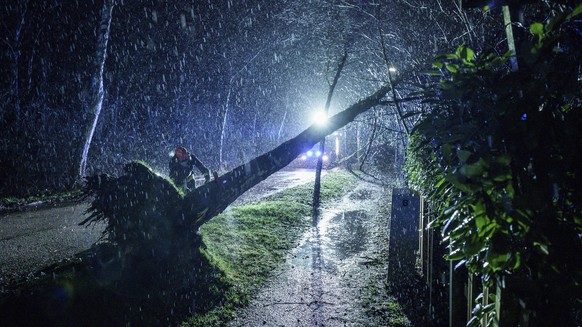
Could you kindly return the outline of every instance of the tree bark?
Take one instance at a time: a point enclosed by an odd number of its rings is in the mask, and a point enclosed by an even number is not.
[[[14,109],[16,132],[19,133],[22,126],[22,109],[20,89],[20,69],[21,51],[22,53],[21,45],[22,43],[28,9],[28,1],[25,1],[21,9],[20,15],[13,38],[14,44],[10,44],[5,38],[4,42],[10,49],[9,53],[12,60],[12,75],[14,87],[13,90],[15,102],[14,103]]]
[[[101,13],[101,19],[98,33],[97,48],[95,60],[95,71],[93,76],[91,101],[92,119],[87,131],[84,145],[81,157],[79,169],[79,177],[83,179],[86,175],[86,169],[89,150],[100,115],[104,96],[103,81],[103,74],[107,51],[112,14],[112,10],[114,6],[114,0],[104,0],[104,1]]]
[[[329,118],[328,124],[324,126],[311,126],[294,138],[221,176],[217,179],[196,189],[185,196],[181,210],[185,223],[195,230],[224,210],[242,194],[274,173],[288,165],[292,161],[306,148],[312,147],[334,131],[348,124],[358,115],[377,105],[390,89],[390,85],[384,85],[374,93],[352,105],[343,111]]]
[[[128,163],[125,167],[126,174],[120,177],[100,176],[92,176],[87,179],[87,194],[94,194],[94,199],[89,210],[90,216],[81,225],[103,222],[107,225],[104,232],[109,240],[119,248],[120,253],[132,253],[135,257],[154,252],[162,258],[192,247],[200,242],[197,232],[199,227],[223,211],[242,194],[291,162],[307,147],[311,148],[326,136],[349,123],[359,114],[377,105],[390,89],[387,84],[369,96],[330,118],[326,126],[311,126],[297,136],[274,149],[257,157],[208,183],[201,186],[181,197],[179,191],[168,179],[161,176],[143,163],[137,162]]]
[[[325,135],[320,142],[320,152],[321,154],[318,158],[316,168],[316,173],[314,185],[312,209],[313,221],[313,225],[317,224],[318,219],[319,215],[320,197],[321,183],[321,173],[323,166],[323,156],[325,152],[325,140],[326,142]],[[333,80],[330,86],[325,106],[325,114],[327,118],[330,106],[334,91],[344,66],[347,59],[347,53],[345,50],[340,60]]]

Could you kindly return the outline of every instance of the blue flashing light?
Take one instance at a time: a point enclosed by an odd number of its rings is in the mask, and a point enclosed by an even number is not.
[[[523,121],[527,120],[527,114],[525,113],[521,116],[521,120]]]

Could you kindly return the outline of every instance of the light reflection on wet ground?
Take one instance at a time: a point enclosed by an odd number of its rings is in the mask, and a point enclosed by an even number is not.
[[[384,280],[378,280],[379,272],[386,269],[388,231],[386,213],[389,212],[388,197],[385,190],[379,186],[359,181],[358,186],[340,200],[323,209],[316,225],[303,235],[297,246],[288,257],[286,263],[276,271],[271,279],[247,309],[245,309],[229,326],[368,326],[371,322],[365,311],[363,299],[369,296],[369,286],[375,284],[381,288]]]
[[[229,207],[238,206],[259,201],[269,196],[290,188],[308,183],[309,182],[313,182],[315,178],[315,169],[300,169],[286,168],[275,173],[243,194],[234,202]],[[324,170],[322,172],[322,176],[326,175],[328,171]]]
[[[11,282],[23,279],[41,269],[70,257],[79,252],[86,250],[100,238],[105,225],[101,224],[92,225],[88,228],[77,225],[87,217],[85,213],[90,203],[83,202],[79,204],[35,208],[22,212],[0,212],[0,290]],[[258,201],[283,190],[313,181],[315,177],[315,169],[282,169],[240,196],[232,206]],[[201,185],[204,181],[199,180],[197,185]],[[323,176],[328,172],[324,169]]]

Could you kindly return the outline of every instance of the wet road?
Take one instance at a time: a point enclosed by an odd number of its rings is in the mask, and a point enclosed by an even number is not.
[[[390,207],[388,191],[380,186],[360,181],[358,186],[340,200],[323,209],[320,219],[304,236],[286,260],[248,307],[239,312],[237,318],[228,326],[373,326],[394,325],[381,317],[375,317],[370,311],[386,302],[387,295],[379,293],[385,288],[388,244],[388,214]]]
[[[50,207],[43,206],[37,209],[28,209],[22,212],[0,214],[0,289],[10,283],[28,277],[43,268],[67,258],[87,249],[101,237],[103,226],[95,226],[87,228],[78,225],[84,218],[88,203],[79,203],[79,204]]]
[[[71,257],[78,253],[88,249],[98,240],[105,226],[101,225],[93,225],[87,228],[78,225],[86,216],[85,212],[89,206],[88,202],[69,205],[63,205],[55,207],[40,206],[36,208],[30,208],[22,212],[0,214],[0,289],[13,282],[21,280],[30,276],[41,269]],[[307,183],[314,180],[315,174],[314,170],[306,169],[290,169],[277,172],[261,183],[257,185],[237,199],[232,205],[239,205],[251,202],[256,202],[265,197],[288,188]]]
[[[257,202],[264,198],[272,195],[283,190],[314,181],[315,177],[315,169],[284,169],[272,175],[262,182],[258,184],[239,197],[231,206],[236,206],[246,204],[246,203]],[[322,172],[322,177],[327,173],[324,169]]]

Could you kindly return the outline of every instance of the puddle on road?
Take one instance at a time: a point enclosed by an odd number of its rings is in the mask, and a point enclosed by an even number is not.
[[[326,233],[322,235],[328,239],[330,247],[334,249],[336,255],[339,260],[343,260],[358,254],[366,249],[366,241],[368,232],[363,223],[367,216],[366,212],[361,210],[356,211],[346,211],[336,215],[330,220],[326,229]]]
[[[292,261],[294,266],[315,268],[311,259],[321,256],[319,268],[332,272],[336,271],[339,264],[348,259],[357,257],[362,252],[366,250],[369,233],[366,221],[371,219],[370,212],[362,210],[368,206],[365,202],[375,199],[377,190],[362,188],[357,188],[350,193],[340,202],[336,204],[336,208],[322,208],[317,227],[312,227],[311,231],[305,234],[295,249]],[[322,258],[321,253],[325,254]]]
[[[287,258],[286,262],[248,308],[228,326],[325,326],[336,327],[349,325],[354,326],[365,326],[370,319],[363,300],[370,298],[369,284],[381,288],[382,279],[378,278],[385,269],[384,265],[370,266],[363,263],[383,253],[383,242],[385,234],[379,232],[379,226],[386,226],[381,223],[383,216],[378,214],[382,206],[383,191],[380,187],[362,183],[341,199],[322,209],[318,223],[305,233]]]
[[[348,195],[348,198],[352,201],[358,201],[370,199],[372,198],[374,193],[370,190],[366,189],[358,189]]]
[[[369,218],[365,210],[359,210],[347,211],[335,209],[325,209],[323,212],[317,227],[313,227],[311,231],[304,236],[295,250],[293,263],[297,266],[305,266],[312,265],[312,261],[304,259],[312,258],[320,253],[325,253],[325,260],[321,261],[322,268],[333,272],[339,262],[355,256],[366,249],[368,231],[364,224],[365,220]]]

